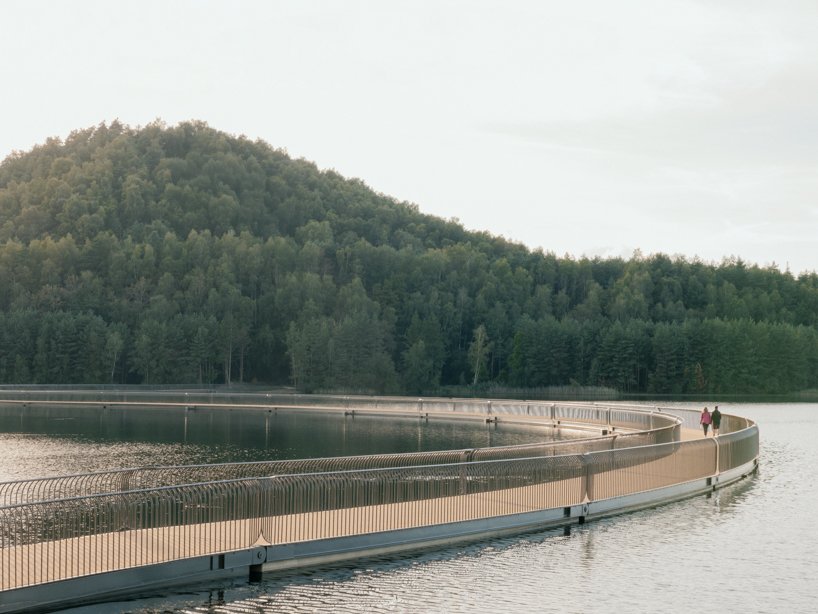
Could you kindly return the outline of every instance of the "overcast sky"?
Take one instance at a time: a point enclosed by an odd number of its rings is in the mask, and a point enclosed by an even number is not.
[[[560,255],[609,257],[660,252],[717,262],[730,256],[799,273],[818,269],[818,3],[814,0],[542,1],[224,1],[0,1],[0,157],[114,118],[135,127],[159,118],[170,124],[195,118],[228,133],[245,135],[364,181],[377,191],[417,204],[420,210]]]

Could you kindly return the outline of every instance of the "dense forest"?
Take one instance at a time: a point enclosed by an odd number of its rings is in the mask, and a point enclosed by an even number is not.
[[[233,137],[195,121],[170,127],[158,122],[137,129],[115,122],[75,132],[3,160],[0,175],[0,383],[238,383],[292,384],[304,391],[438,393],[450,386],[542,387],[556,385],[604,386],[631,393],[677,394],[782,393],[818,387],[818,277],[750,266],[734,258],[717,265],[659,255],[622,260],[558,257],[419,212],[418,208],[374,192],[359,180],[349,180],[258,141]]]

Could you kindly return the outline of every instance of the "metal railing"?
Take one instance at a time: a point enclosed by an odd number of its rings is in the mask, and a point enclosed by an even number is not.
[[[679,421],[674,415],[610,407],[541,404],[548,417],[604,425],[630,423],[636,428],[659,422],[662,428],[590,439],[517,446],[409,454],[185,467],[152,467],[57,478],[21,481],[0,485],[6,503],[0,506],[0,591],[187,558],[241,550],[260,545],[283,544],[484,519],[570,506],[647,491],[712,476],[752,461],[758,455],[758,429],[747,420],[744,428],[716,439],[678,440]],[[503,407],[524,408],[530,416],[530,405],[517,403]],[[492,415],[502,405],[491,403]]]
[[[366,399],[367,404],[356,399],[352,406],[349,397],[318,397],[323,403],[335,402],[335,407],[364,411],[414,412],[420,408],[425,416],[450,412],[461,416],[468,409],[478,411],[476,415],[539,418],[554,426],[598,426],[611,435],[510,446],[439,451],[276,461],[126,468],[110,471],[0,482],[0,506],[183,484],[287,474],[453,463],[468,461],[505,459],[551,455],[563,455],[591,451],[650,445],[678,440],[680,419],[672,415],[619,410],[614,408],[591,405],[466,400],[462,402],[447,400]],[[92,401],[86,398],[79,403],[117,403],[109,399]],[[27,399],[31,403],[43,402],[56,403],[55,399]],[[233,408],[249,407],[245,405],[224,405]],[[82,396],[82,391],[74,391],[74,396]],[[155,395],[152,390],[145,395]]]
[[[553,402],[482,399],[382,397],[290,394],[278,393],[199,391],[140,390],[126,389],[120,390],[34,389],[0,389],[0,402],[22,404],[54,403],[63,405],[74,404],[105,404],[114,406],[120,404],[192,407],[197,406],[260,408],[316,408],[413,413],[441,413],[543,417],[576,423],[603,424],[609,421],[609,413],[618,411],[615,406],[574,402]],[[643,420],[643,425],[647,427],[649,422]]]
[[[261,461],[196,465],[152,466],[0,482],[0,506],[153,488],[183,484],[295,474],[395,467],[434,465],[472,461],[493,460],[563,455],[656,444],[675,440],[673,430],[667,427],[654,431],[625,433],[588,438],[498,447],[465,449],[442,451],[334,457],[292,460]]]

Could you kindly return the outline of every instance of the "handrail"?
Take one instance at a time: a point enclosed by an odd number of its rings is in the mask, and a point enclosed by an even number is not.
[[[484,404],[470,399],[468,404],[511,419],[548,419],[550,425],[581,426],[595,425],[621,431],[607,436],[498,447],[427,452],[369,455],[278,461],[142,467],[0,482],[0,506],[108,492],[122,492],[135,489],[227,479],[231,477],[262,477],[266,475],[330,471],[335,470],[459,462],[466,460],[514,458],[533,455],[552,455],[660,443],[677,439],[679,419],[669,416],[661,416],[664,426],[653,426],[656,419],[652,413],[626,413],[595,405],[495,401]],[[389,411],[406,411],[406,406],[415,407],[418,402],[389,398]],[[432,409],[441,405],[440,400],[425,400],[425,416],[453,415]],[[387,411],[382,401],[380,406],[371,411]],[[95,400],[90,403],[112,403],[110,400]],[[466,412],[461,411],[454,416],[463,416]],[[627,431],[630,427],[644,430]],[[448,406],[453,401],[445,400]]]

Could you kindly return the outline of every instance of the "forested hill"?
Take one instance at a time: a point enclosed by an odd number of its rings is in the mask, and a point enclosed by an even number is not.
[[[29,152],[14,154],[0,164],[0,383],[293,383],[302,390],[435,393],[443,386],[493,383],[521,387],[574,384],[607,386],[630,392],[675,393],[779,393],[818,387],[818,275],[800,276],[728,260],[718,266],[660,255],[626,261],[560,258],[418,212],[418,208],[373,192],[360,181],[346,179],[256,141],[233,137],[196,122],[169,128],[159,123],[136,129],[114,123],[72,133],[65,141],[53,139]]]

